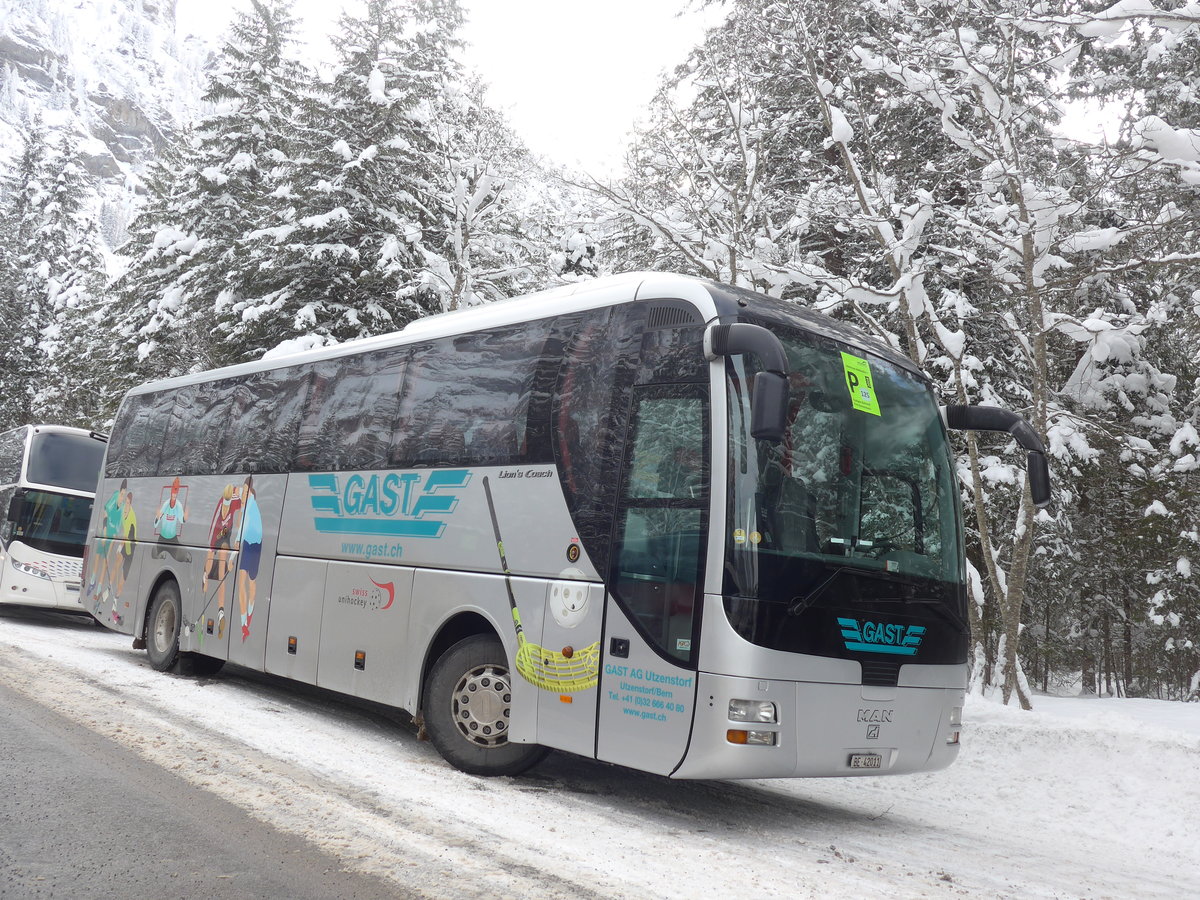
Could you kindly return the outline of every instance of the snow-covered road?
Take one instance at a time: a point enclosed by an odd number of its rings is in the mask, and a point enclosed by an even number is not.
[[[700,895],[757,897],[902,896],[1105,897],[1200,897],[1200,704],[1043,698],[1031,714],[974,698],[967,707],[960,761],[944,772],[896,778],[682,783],[556,754],[522,778],[480,779],[451,770],[401,715],[232,667],[210,680],[157,674],[126,638],[61,615],[0,611],[0,681],[239,806],[266,824],[304,837],[356,867],[432,897],[689,897]]]

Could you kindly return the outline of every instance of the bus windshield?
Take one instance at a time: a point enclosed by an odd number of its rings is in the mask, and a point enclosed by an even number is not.
[[[750,438],[748,381],[753,374],[742,357],[729,360],[730,426],[730,472],[724,594],[742,604],[738,619],[752,623],[756,641],[784,649],[801,649],[762,629],[775,631],[810,607],[832,608],[841,605],[913,602],[946,606],[957,621],[961,580],[955,475],[935,399],[924,381],[897,364],[815,334],[771,323],[787,353],[791,370],[787,432],[779,445]],[[779,604],[767,625],[760,605],[745,606],[747,599]]]
[[[91,497],[71,496],[36,490],[26,490],[18,492],[19,501],[17,519],[5,523],[6,538],[19,541],[39,551],[77,557],[82,557],[93,501]]]
[[[94,493],[96,489],[106,445],[104,441],[83,434],[48,431],[34,433],[29,455],[27,480],[38,484]]]

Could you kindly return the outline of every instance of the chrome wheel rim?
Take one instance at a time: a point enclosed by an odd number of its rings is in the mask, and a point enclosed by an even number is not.
[[[461,735],[473,745],[485,748],[493,748],[506,744],[510,717],[511,695],[508,672],[504,667],[491,664],[484,664],[468,670],[459,680],[452,694],[451,704],[453,720]]]
[[[173,603],[166,602],[161,605],[155,618],[154,629],[154,636],[155,650],[161,654],[167,652],[174,640],[176,627],[176,609]]]

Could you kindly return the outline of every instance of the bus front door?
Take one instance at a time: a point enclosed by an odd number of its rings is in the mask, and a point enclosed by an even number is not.
[[[634,393],[632,421],[618,503],[611,578],[612,594],[607,600],[600,695],[598,759],[669,775],[682,759],[688,745],[696,692],[697,612],[701,593],[708,500],[707,391],[700,385],[639,386]]]

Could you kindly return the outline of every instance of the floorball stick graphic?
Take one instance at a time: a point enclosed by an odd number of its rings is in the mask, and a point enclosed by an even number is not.
[[[568,653],[548,649],[529,642],[525,636],[511,581],[511,573],[507,562],[489,481],[485,475],[483,484],[505,581],[518,643],[516,669],[523,678],[541,689],[566,693],[581,691],[594,687],[598,680],[600,645],[598,641],[580,650]]]

